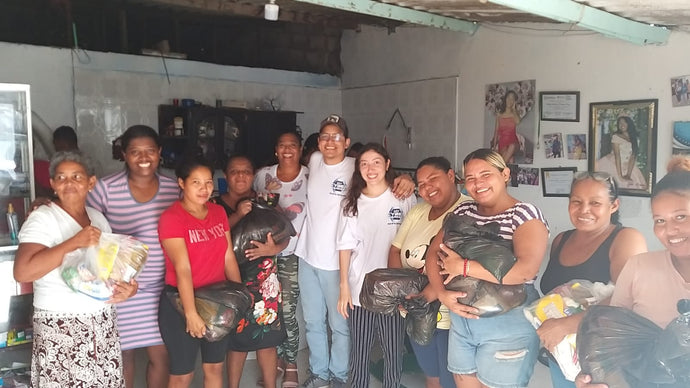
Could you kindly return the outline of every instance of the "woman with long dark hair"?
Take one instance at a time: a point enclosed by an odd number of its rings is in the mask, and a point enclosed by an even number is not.
[[[624,188],[639,189],[645,189],[647,186],[647,181],[636,163],[639,149],[638,136],[634,121],[628,116],[620,116],[617,120],[617,130],[612,134],[610,139],[611,151],[595,162],[595,171],[604,171],[616,177],[619,185]]]
[[[366,274],[376,269],[387,267],[390,245],[404,217],[417,201],[414,196],[402,200],[395,198],[391,189],[394,176],[387,151],[379,143],[369,143],[363,147],[355,162],[355,170],[352,176],[350,188],[342,202],[342,211],[339,217],[336,247],[339,251],[340,273],[340,294],[338,302],[338,311],[349,321],[351,345],[350,360],[350,377],[351,387],[369,387],[369,371],[370,349],[374,336],[377,332],[381,341],[385,363],[383,387],[399,387],[402,370],[402,353],[405,334],[403,320],[399,314],[391,316],[370,312],[361,307],[359,301],[359,294]]]

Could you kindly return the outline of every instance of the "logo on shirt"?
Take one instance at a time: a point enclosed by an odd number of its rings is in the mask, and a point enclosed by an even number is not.
[[[397,207],[394,207],[389,209],[388,215],[389,221],[388,219],[388,224],[401,224],[403,217],[403,213],[401,208]]]
[[[342,180],[338,178],[339,179],[336,179],[332,182],[331,193],[337,195],[341,196],[345,196],[347,189],[347,184]]]
[[[204,229],[192,229],[188,230],[189,238],[190,243],[197,243],[209,241],[209,240],[224,237],[225,232],[224,231],[221,222],[215,226]]]

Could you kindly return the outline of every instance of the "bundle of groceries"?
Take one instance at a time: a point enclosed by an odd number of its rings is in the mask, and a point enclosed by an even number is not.
[[[148,255],[148,246],[130,236],[110,233],[102,233],[98,244],[87,248],[78,249],[65,255],[60,270],[62,278],[71,289],[99,300],[107,300],[112,296],[115,283],[120,282],[128,282],[139,274],[145,265]]]
[[[598,304],[612,295],[614,287],[611,283],[592,282],[585,280],[572,280],[557,287],[544,296],[524,308],[525,317],[531,322],[535,329],[540,327],[542,323],[548,319],[564,318],[585,311],[590,306]],[[557,362],[566,379],[573,381],[580,371],[580,365],[578,359],[576,347],[576,333],[566,335],[566,336],[551,352],[553,357]]]

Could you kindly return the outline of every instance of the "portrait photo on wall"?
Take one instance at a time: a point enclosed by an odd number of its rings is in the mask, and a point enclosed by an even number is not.
[[[539,184],[539,168],[525,167],[520,166],[518,169],[517,179],[519,184],[523,185],[538,186]]]
[[[673,123],[672,155],[690,155],[690,121],[678,121]]]
[[[654,99],[644,100],[590,103],[590,144],[588,161],[589,171],[602,171],[607,172],[616,178],[622,195],[641,196],[649,196],[655,181],[657,121],[658,100]]]
[[[507,163],[533,164],[535,144],[538,140],[536,136],[535,80],[526,80],[513,82],[490,84],[486,86],[485,95],[485,132],[486,144],[501,154]]]
[[[578,160],[582,160],[587,159],[587,147],[586,134],[568,134],[566,138],[567,138],[567,151],[568,159]]]
[[[672,78],[671,79],[672,106],[674,107],[690,105],[690,75],[681,76]]]
[[[547,159],[558,158],[562,158],[564,155],[563,148],[563,137],[561,133],[542,134],[543,140],[545,156]]]
[[[518,177],[519,168],[517,164],[507,164],[507,166],[510,170],[510,187],[517,187],[519,186]]]

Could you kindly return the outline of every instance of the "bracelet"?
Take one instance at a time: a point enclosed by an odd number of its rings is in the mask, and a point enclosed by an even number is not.
[[[466,258],[464,259],[463,272],[463,277],[467,277],[469,273],[469,266],[470,264],[468,259]]]

